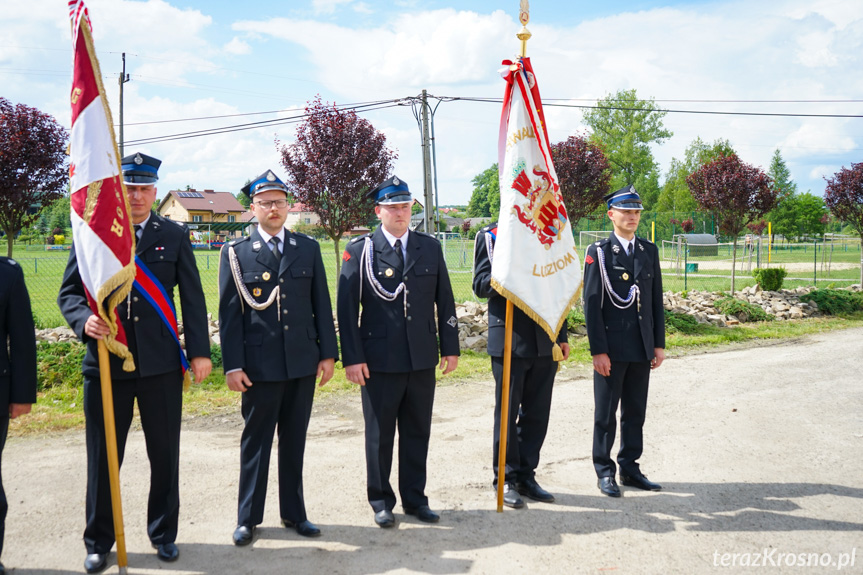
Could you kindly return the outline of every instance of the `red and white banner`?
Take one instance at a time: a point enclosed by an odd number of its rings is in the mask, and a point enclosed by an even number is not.
[[[71,95],[72,125],[70,143],[71,222],[78,268],[92,309],[110,325],[111,334],[105,342],[111,352],[125,359],[124,369],[134,370],[133,359],[126,345],[126,337],[116,317],[116,305],[129,294],[135,277],[134,241],[128,200],[121,176],[119,157],[110,113],[93,44],[89,14],[82,0],[70,0],[69,7],[73,44],[73,73]]]
[[[582,282],[582,264],[577,252],[552,159],[538,87],[528,58],[522,58],[515,62],[506,61],[502,74],[507,83],[501,120],[499,139],[500,212],[492,268],[492,286],[541,326],[554,342],[572,305],[580,294]]]

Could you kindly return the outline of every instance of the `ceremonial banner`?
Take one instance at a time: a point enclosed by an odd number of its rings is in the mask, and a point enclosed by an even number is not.
[[[73,77],[71,95],[72,123],[70,146],[71,221],[78,268],[91,307],[109,326],[112,333],[104,339],[108,350],[124,359],[124,370],[134,370],[134,361],[126,345],[126,336],[117,318],[116,307],[130,292],[135,277],[134,242],[128,200],[121,176],[120,165],[111,117],[92,40],[92,30],[88,12],[82,0],[70,0],[69,5],[73,45]]]
[[[497,235],[492,262],[491,284],[496,291],[511,301],[542,327],[554,342],[571,306],[579,296],[582,283],[582,270],[551,156],[539,92],[529,59],[525,57],[513,62],[504,60],[502,74],[507,83],[500,126],[499,145],[500,210]]]

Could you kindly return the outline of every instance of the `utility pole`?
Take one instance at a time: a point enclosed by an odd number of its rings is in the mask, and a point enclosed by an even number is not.
[[[119,78],[119,152],[120,158],[124,157],[124,106],[124,83],[130,81],[129,75],[126,72],[126,65],[125,53],[122,53],[122,58],[123,68]]]
[[[434,229],[432,215],[432,210],[434,210],[434,205],[432,197],[432,186],[430,149],[431,145],[430,141],[429,118],[428,113],[427,92],[424,88],[422,91],[422,106],[423,160],[424,184],[424,219],[423,224],[425,233],[433,233]]]

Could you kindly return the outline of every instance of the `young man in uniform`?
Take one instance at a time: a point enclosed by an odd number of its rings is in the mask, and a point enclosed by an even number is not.
[[[135,371],[127,372],[122,369],[123,359],[111,354],[110,361],[119,460],[122,465],[125,444],[137,400],[151,468],[151,481],[148,505],[148,535],[160,561],[175,561],[179,554],[176,542],[179,512],[179,445],[182,409],[183,374],[179,347],[158,311],[141,292],[134,287],[127,300],[116,307],[135,363]],[[136,238],[136,254],[173,303],[174,289],[179,288],[186,352],[196,382],[201,383],[211,372],[210,343],[204,295],[187,227],[152,212],[161,161],[141,153],[122,158],[122,166]],[[90,309],[78,268],[75,248],[73,244],[58,297],[58,305],[70,327],[87,346],[87,353],[82,363],[88,463],[85,542],[87,553],[85,568],[89,574],[106,569],[108,554],[115,540],[105,440],[97,341],[110,333],[108,325]]]
[[[427,234],[409,231],[412,200],[407,184],[393,176],[368,192],[382,224],[374,233],[352,240],[344,252],[337,301],[342,356],[348,380],[361,386],[365,429],[368,498],[375,515],[375,523],[384,529],[394,526],[395,494],[389,482],[396,426],[399,430],[399,491],[405,512],[425,522],[439,522],[439,515],[430,509],[425,491],[427,459],[435,385],[435,370],[440,349],[440,367],[445,375],[458,367],[459,343],[454,299],[442,250],[438,241]]]
[[[241,465],[237,527],[232,537],[238,547],[251,543],[256,526],[263,521],[271,449],[275,430],[278,429],[278,459],[280,514],[283,525],[306,537],[318,537],[322,532],[307,518],[304,500],[302,475],[305,444],[317,377],[323,385],[332,378],[338,349],[328,286],[319,244],[310,237],[284,229],[288,208],[288,189],[272,171],[267,171],[241,190],[251,199],[250,209],[258,221],[258,227],[247,237],[229,242],[222,250],[219,275],[220,297],[220,332],[227,386],[232,390],[242,393],[242,412],[245,422],[241,445]]]
[[[648,480],[640,470],[638,462],[643,450],[643,426],[645,419],[650,371],[659,367],[664,359],[665,336],[662,282],[659,255],[656,245],[635,235],[643,208],[640,197],[633,186],[629,185],[605,197],[614,231],[608,237],[589,246],[585,261],[584,288],[584,311],[594,369],[595,418],[593,442],[593,460],[600,492],[611,497],[620,497],[621,493],[615,481],[615,463],[610,456],[616,429],[615,415],[619,404],[621,413],[621,440],[617,460],[622,485],[658,492],[662,486]]]

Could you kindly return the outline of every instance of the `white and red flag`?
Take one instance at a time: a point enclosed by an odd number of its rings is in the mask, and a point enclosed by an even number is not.
[[[503,76],[507,83],[500,126],[499,141],[500,212],[492,262],[491,283],[495,290],[512,302],[548,332],[551,341],[555,341],[569,310],[579,295],[582,282],[582,268],[551,156],[539,91],[529,58],[523,57],[514,62],[504,60]]]
[[[71,222],[78,268],[91,307],[109,326],[112,334],[104,339],[108,350],[125,359],[124,369],[131,371],[135,365],[126,344],[126,336],[117,318],[116,307],[129,293],[135,278],[134,243],[128,198],[122,181],[119,158],[111,117],[94,48],[89,14],[82,0],[70,0],[69,5],[73,47],[73,73],[71,95],[72,123],[70,145]]]

